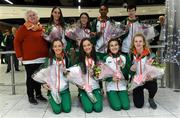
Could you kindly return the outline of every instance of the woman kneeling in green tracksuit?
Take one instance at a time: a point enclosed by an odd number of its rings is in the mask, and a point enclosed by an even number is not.
[[[69,84],[67,80],[63,75],[63,69],[64,69],[69,66],[69,62],[67,57],[64,51],[63,50],[63,43],[62,41],[58,39],[54,39],[51,45],[51,47],[52,57],[47,59],[45,64],[43,65],[49,66],[50,75],[49,79],[44,85],[43,83],[43,87],[47,89],[48,91],[48,100],[51,107],[54,113],[57,114],[61,113],[62,111],[67,113],[71,111],[71,100],[69,88]]]
[[[126,86],[127,86],[126,78],[127,80],[128,78],[128,73],[130,69],[130,59],[126,56],[122,55],[120,52],[120,43],[118,39],[110,39],[108,43],[108,48],[107,50],[108,56],[107,56],[104,58],[105,62],[109,67],[115,71],[115,73],[113,76],[113,77],[107,79],[106,78],[107,99],[108,97],[109,104],[112,109],[118,111],[122,109],[127,110],[130,108],[130,103]]]
[[[97,112],[101,112],[103,108],[103,96],[102,96],[98,81],[96,81],[90,73],[92,73],[89,71],[93,69],[91,68],[97,63],[97,59],[94,45],[93,44],[89,38],[85,38],[81,40],[79,54],[79,64],[81,68],[82,73],[82,79],[84,79],[85,85],[85,90],[79,89],[79,93],[80,101],[85,112],[90,113],[93,111]],[[95,99],[96,100],[93,100],[91,99],[92,95]],[[91,92],[86,92],[89,91]],[[89,97],[90,95],[91,97]]]

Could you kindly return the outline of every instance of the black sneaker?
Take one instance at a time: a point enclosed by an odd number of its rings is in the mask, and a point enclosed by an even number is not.
[[[17,71],[21,71],[19,69],[15,69]]]
[[[1,61],[1,64],[5,64],[5,62],[3,61]]]
[[[30,99],[29,97],[29,102],[34,105],[37,105],[38,104],[37,100],[35,100],[32,96]]]
[[[10,71],[11,70],[6,70],[6,73],[9,73]]]
[[[148,100],[151,108],[154,109],[158,108],[157,107],[156,103],[155,103],[154,99],[149,98],[149,100]]]
[[[36,96],[36,100],[37,99],[43,102],[47,102],[47,99],[41,95],[37,95],[39,96]]]

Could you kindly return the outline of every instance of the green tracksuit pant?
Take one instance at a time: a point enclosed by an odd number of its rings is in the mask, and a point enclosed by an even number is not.
[[[113,110],[118,111],[122,109],[127,110],[130,108],[130,103],[128,95],[128,92],[125,90],[121,91],[111,91],[107,92],[107,96],[109,103],[110,106]]]
[[[96,103],[92,103],[89,98],[87,94],[84,90],[80,90],[79,88],[79,92],[80,100],[82,104],[82,106],[85,112],[90,113],[93,111],[97,112],[101,112],[103,108],[103,97],[101,93],[101,90],[99,89],[92,90],[94,91],[92,92],[95,97],[96,97],[97,101]]]
[[[49,90],[48,94],[48,100],[51,107],[54,113],[57,114],[61,113],[62,111],[67,113],[71,111],[71,98],[69,89],[67,89],[65,90],[61,92],[60,91],[61,103],[59,104],[57,104],[54,100]]]

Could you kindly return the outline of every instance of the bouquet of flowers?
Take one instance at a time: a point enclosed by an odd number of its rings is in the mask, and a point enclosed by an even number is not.
[[[66,70],[64,73],[64,76],[66,76],[68,81],[71,83],[76,85],[80,88],[85,90],[88,96],[91,101],[91,102],[96,103],[97,101],[96,97],[94,96],[92,92],[92,88],[89,84],[85,83],[84,78],[83,80],[84,75],[82,73],[80,66],[76,65],[67,69]]]
[[[70,83],[77,85],[79,88],[83,89],[84,84],[85,84],[82,78],[82,72],[80,66],[75,65],[75,66],[68,68],[63,72],[64,75]]]
[[[111,23],[108,27],[105,33],[105,38],[106,36],[108,40],[112,38],[117,38],[123,35],[129,31],[127,29],[126,31],[126,26],[122,24],[119,22],[114,22],[116,23]]]
[[[142,31],[144,35],[147,40],[152,39],[158,35],[159,35],[158,30],[157,32],[154,28],[154,26],[146,24],[141,24],[142,30]]]
[[[47,83],[49,86],[50,87],[52,96],[56,103],[59,103],[57,104],[61,103],[61,99],[59,95],[58,88],[56,86],[58,81],[55,79],[53,78],[56,78],[56,72],[52,71],[55,70],[57,65],[53,64],[55,65],[52,65],[46,68],[41,69],[40,71],[36,72],[32,75],[32,78],[36,81],[40,83]],[[60,89],[62,89],[61,87]]]
[[[45,29],[42,35],[44,38],[46,40],[50,42],[54,41],[52,40],[54,39],[58,38],[56,39],[62,39],[64,34],[64,33],[63,29],[59,27],[55,27],[54,25],[48,25],[44,27],[46,28]]]
[[[103,35],[103,38],[105,42],[104,43],[98,50],[101,51],[105,50],[107,48],[107,44],[109,43],[107,43],[110,39],[114,38],[118,38],[127,33],[129,31],[125,29],[127,29],[125,25],[124,25],[119,22],[114,22],[116,23],[111,23],[108,25],[106,31],[105,29],[102,35]]]
[[[137,33],[141,33],[145,36],[146,40],[148,40],[152,39],[157,36],[159,35],[158,30],[157,32],[154,28],[154,26],[148,24],[142,23],[134,23],[133,25],[133,29],[134,35]]]
[[[132,84],[131,84],[129,89],[132,90],[138,86],[139,86],[143,85],[146,81],[150,81],[156,78],[160,78],[158,77],[164,75],[164,70],[163,68],[159,68],[148,64],[145,64],[144,70],[142,74],[135,75],[132,81]]]
[[[75,33],[74,33],[76,29],[77,26],[75,25],[71,25],[67,27],[65,31],[65,35],[69,38],[73,40],[75,40],[77,37]]]
[[[44,28],[44,33],[48,35],[49,35],[52,30],[53,26],[52,28],[52,25],[46,25]]]
[[[164,68],[166,67],[165,64],[161,63],[156,60],[151,64],[154,66],[158,68],[166,69]]]
[[[120,79],[124,79],[124,77],[121,71],[119,70],[115,71],[115,73],[113,74],[113,78],[114,77],[120,80]]]
[[[69,38],[76,41],[80,40],[86,37],[90,37],[90,30],[89,29],[79,28],[81,27],[77,24],[73,24],[73,25],[66,28],[65,35]]]
[[[114,74],[115,73],[109,66],[102,62],[98,62],[97,64],[93,66],[93,78],[97,80],[102,80],[108,78],[108,77],[112,77]]]
[[[145,79],[144,80],[146,81],[153,80],[153,79],[158,77],[164,75],[164,68],[160,68],[147,64],[145,64],[145,69],[147,69],[143,72],[145,73],[143,74]]]

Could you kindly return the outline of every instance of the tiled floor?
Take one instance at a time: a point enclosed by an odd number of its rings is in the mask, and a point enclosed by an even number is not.
[[[75,86],[71,85],[72,107],[72,111],[69,113],[63,113],[56,115],[51,111],[51,109],[47,103],[41,103],[41,102],[37,105],[30,105],[27,99],[25,83],[25,73],[24,68],[20,65],[21,72],[15,72],[15,79],[17,84],[18,82],[18,86],[16,86],[16,95],[12,95],[12,90],[11,86],[1,86],[3,85],[7,85],[11,83],[10,73],[7,74],[5,73],[6,69],[6,65],[2,64],[4,65],[0,65],[0,117],[3,118],[57,118],[55,117],[64,118],[180,118],[180,93],[177,92],[173,92],[173,90],[168,88],[159,88],[159,89],[156,96],[155,95],[155,99],[159,107],[155,110],[151,109],[146,99],[144,107],[142,109],[138,109],[133,106],[132,100],[132,96],[130,93],[131,106],[130,110],[113,111],[109,106],[106,98],[105,96],[104,103],[104,107],[102,112],[100,113],[84,113],[82,110],[77,98],[77,89]],[[45,90],[43,90],[44,96],[46,96],[45,94]],[[145,96],[147,99],[147,90]]]

